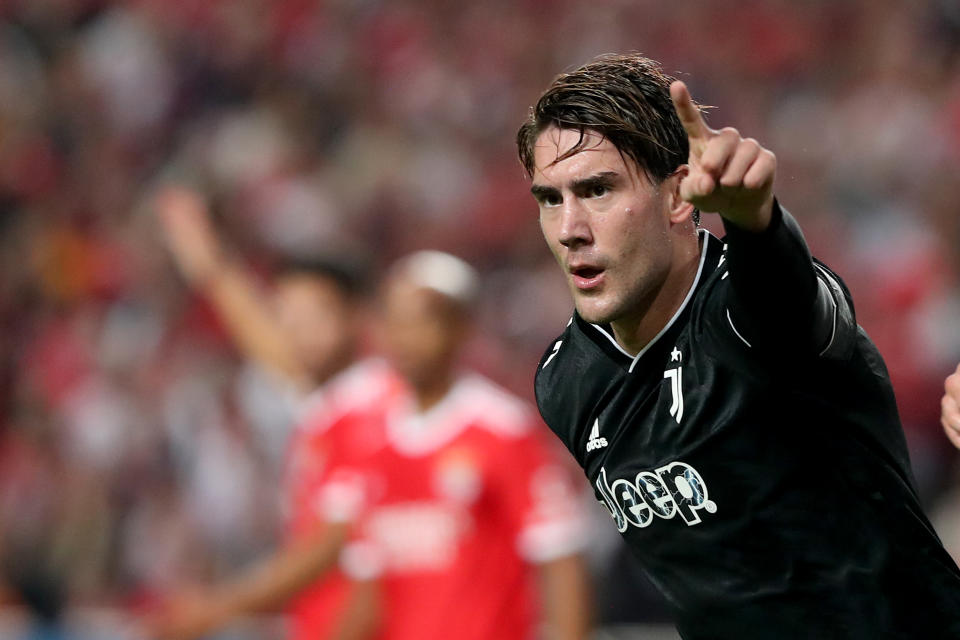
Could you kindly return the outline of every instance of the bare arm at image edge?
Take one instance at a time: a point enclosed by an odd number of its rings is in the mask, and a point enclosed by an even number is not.
[[[941,423],[948,438],[955,447],[960,448],[960,364],[956,370],[946,378],[944,385],[945,392],[941,400]]]

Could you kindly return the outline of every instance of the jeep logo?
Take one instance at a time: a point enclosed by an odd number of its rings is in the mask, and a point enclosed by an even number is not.
[[[605,468],[601,468],[595,484],[601,498],[600,502],[608,508],[620,532],[625,532],[629,525],[644,528],[650,525],[654,517],[670,519],[679,513],[688,527],[702,522],[698,511],[703,510],[711,514],[717,511],[717,504],[708,498],[708,492],[705,482],[695,469],[685,463],[677,461],[663,466],[654,471],[642,471],[632,480],[618,479],[609,484]]]

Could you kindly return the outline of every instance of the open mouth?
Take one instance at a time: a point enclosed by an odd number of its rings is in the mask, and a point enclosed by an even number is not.
[[[571,269],[571,273],[576,287],[581,290],[589,290],[595,288],[601,284],[603,277],[604,269],[590,266],[584,266]]]

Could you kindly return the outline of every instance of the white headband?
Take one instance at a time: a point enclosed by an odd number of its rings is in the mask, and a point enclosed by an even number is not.
[[[434,250],[423,250],[412,254],[400,260],[394,269],[406,277],[417,286],[435,291],[465,306],[471,305],[477,296],[479,285],[479,279],[476,271],[463,260],[450,254]]]

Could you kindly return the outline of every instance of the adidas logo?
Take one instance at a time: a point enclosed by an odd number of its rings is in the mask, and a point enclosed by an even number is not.
[[[586,446],[586,450],[588,453],[598,449],[603,448],[608,446],[608,442],[606,438],[600,437],[599,430],[599,420],[597,417],[590,432],[588,441]]]

